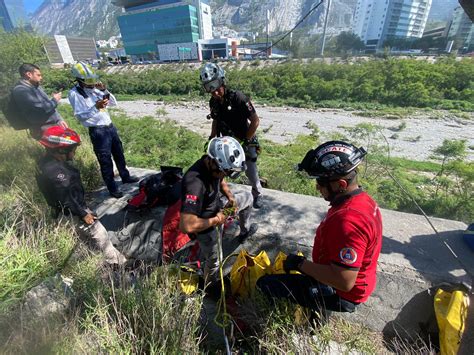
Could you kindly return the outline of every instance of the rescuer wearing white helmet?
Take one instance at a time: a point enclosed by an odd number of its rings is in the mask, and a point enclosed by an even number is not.
[[[359,185],[357,179],[357,168],[367,153],[364,149],[342,141],[329,141],[308,152],[297,168],[316,180],[316,187],[324,199],[330,203],[330,209],[316,230],[311,261],[300,255],[290,254],[284,262],[284,268],[287,274],[273,275],[266,275],[257,280],[257,286],[268,296],[278,298],[286,298],[303,306],[318,311],[354,312],[357,306],[366,301],[375,289],[377,262],[382,246],[382,217],[377,204]],[[300,274],[289,273],[297,270]]]
[[[207,117],[213,120],[211,133],[209,138],[224,136],[231,136],[240,141],[245,152],[247,165],[246,174],[252,187],[252,194],[254,198],[253,208],[261,208],[261,198],[263,191],[260,181],[256,162],[260,148],[256,133],[259,123],[259,118],[252,103],[249,98],[240,91],[232,90],[226,87],[224,70],[218,65],[213,63],[207,63],[201,70],[200,75],[200,79],[204,89],[212,96],[209,102],[211,114]]]
[[[218,137],[211,140],[208,146],[207,154],[202,157],[191,166],[184,176],[182,184],[182,203],[180,225],[181,231],[190,235],[199,241],[202,258],[205,264],[204,269],[204,278],[207,283],[217,282],[218,259],[221,252],[218,247],[219,230],[226,221],[229,209],[237,209],[240,227],[239,242],[242,242],[257,231],[257,224],[251,224],[249,219],[253,201],[252,195],[246,190],[238,190],[233,187],[232,192],[225,180],[226,176],[233,179],[246,170],[245,152],[237,140],[231,137]]]
[[[108,106],[116,106],[117,102],[114,96],[108,91],[103,83],[99,81],[97,76],[89,64],[82,62],[78,62],[72,66],[71,73],[77,83],[70,91],[68,98],[73,110],[75,116],[89,131],[89,135],[97,158],[100,166],[101,174],[111,196],[118,198],[123,196],[116,183],[114,177],[112,156],[116,164],[118,171],[123,183],[134,183],[138,181],[137,177],[132,177],[127,169],[122,144],[116,128],[113,124],[107,109]]]

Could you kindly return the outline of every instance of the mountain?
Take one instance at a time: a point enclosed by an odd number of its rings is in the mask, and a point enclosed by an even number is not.
[[[265,31],[267,9],[269,12],[269,30],[271,33],[287,31],[295,26],[298,21],[318,2],[313,0],[266,0],[262,1],[254,0],[230,0],[226,1],[212,0],[211,4],[214,26],[226,26],[234,29],[238,31]],[[331,7],[328,23],[330,30],[337,32],[350,29],[357,0],[332,0]],[[307,32],[320,32],[322,28],[328,1],[324,1],[322,5],[309,16],[300,26],[307,28]]]
[[[45,0],[32,16],[31,21],[32,25],[38,32],[49,35],[59,34],[80,37],[93,37],[97,39],[106,39],[119,33],[119,30],[116,18],[121,13],[121,9],[111,4],[111,0]]]
[[[98,39],[105,39],[120,32],[115,18],[121,13],[121,9],[113,5],[110,0],[45,0],[32,16],[31,21],[33,26],[38,32],[49,35],[60,34],[75,36],[86,36]],[[263,32],[267,10],[270,11],[269,29],[271,33],[287,31],[293,27],[310,9],[317,2],[313,0],[265,0],[261,1],[253,0],[211,0],[214,27],[226,26],[237,31],[258,31]],[[330,31],[336,32],[349,29],[357,0],[332,0],[329,22]],[[308,33],[321,31],[324,20],[325,9],[327,5],[327,0],[314,12],[305,21],[302,25]]]

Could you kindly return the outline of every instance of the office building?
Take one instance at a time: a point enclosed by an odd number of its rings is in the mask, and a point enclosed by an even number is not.
[[[387,39],[400,38],[421,38],[424,30],[430,9],[432,0],[359,0],[355,11],[354,18],[353,32],[361,38],[366,45],[366,52],[374,52],[383,48],[384,43]]]
[[[182,1],[170,0],[113,0],[114,4],[123,8],[124,14],[118,18],[118,22],[126,52],[136,60],[170,60],[191,59],[199,59],[197,43],[199,39],[212,39],[212,26],[211,9],[208,2],[203,0],[186,0]]]
[[[92,62],[98,59],[96,45],[93,38],[86,38],[72,37],[61,35],[56,35],[47,41],[45,48],[48,58],[51,64],[71,64],[80,61],[85,61]]]
[[[462,52],[470,52],[474,51],[474,25],[473,23],[462,7],[457,7],[454,12],[452,21],[449,26],[448,36],[448,40],[453,41],[453,49],[458,49]]]
[[[21,27],[29,27],[29,22],[26,13],[23,0],[0,0],[0,26],[7,32],[11,32],[13,29]]]

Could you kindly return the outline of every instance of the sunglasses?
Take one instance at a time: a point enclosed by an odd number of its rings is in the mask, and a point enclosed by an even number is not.
[[[217,90],[222,86],[220,82],[220,80],[215,80],[208,82],[203,85],[206,92],[209,93],[213,92]]]

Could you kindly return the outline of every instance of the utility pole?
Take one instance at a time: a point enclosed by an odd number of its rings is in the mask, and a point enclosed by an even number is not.
[[[270,14],[270,10],[267,9],[266,14],[266,48],[267,48],[266,52],[266,56],[268,59],[268,55],[269,51],[268,49],[269,43],[269,24]]]
[[[328,20],[329,12],[330,10],[331,0],[327,0],[327,10],[326,10],[324,26],[323,31],[322,42],[320,55],[323,56],[324,56],[325,43],[326,39],[326,32]]]

